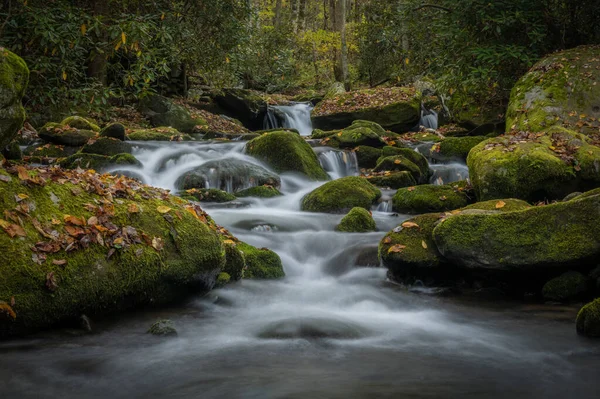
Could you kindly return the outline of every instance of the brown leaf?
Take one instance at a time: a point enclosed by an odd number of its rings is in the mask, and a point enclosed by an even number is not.
[[[170,208],[166,206],[158,206],[157,209],[158,212],[162,214],[165,214],[171,211],[171,208]]]
[[[406,247],[405,245],[397,244],[388,249],[388,253],[401,253]]]
[[[22,166],[18,166],[17,168],[18,176],[20,180],[29,180],[30,177],[28,173],[26,168]]]
[[[417,224],[413,222],[407,221],[402,224],[402,227],[407,228],[418,228],[421,227]]]
[[[92,225],[96,225],[100,222],[98,222],[98,218],[94,216],[91,216],[87,221],[87,225],[91,226]]]
[[[423,240],[421,244],[424,249],[427,249],[428,248],[427,243]]]
[[[417,188],[415,187],[409,187],[408,186],[407,191],[412,192]]]
[[[12,238],[18,236],[22,237],[26,237],[27,235],[26,231],[20,226],[16,224],[13,224],[2,219],[0,219],[0,227]]]
[[[67,264],[67,260],[63,259],[57,260],[55,259],[51,262],[55,265],[59,266],[63,266]]]
[[[46,276],[46,284],[47,289],[53,292],[54,291],[58,288],[58,279],[54,272],[49,272]]]
[[[155,250],[160,251],[163,249],[164,245],[163,241],[161,238],[155,237],[152,240],[152,246]]]
[[[497,210],[498,209],[501,209],[505,207],[506,205],[507,204],[503,201],[498,201],[495,206]]]
[[[385,237],[383,241],[384,244],[390,244],[392,242],[392,238],[388,236],[389,237]]]
[[[83,218],[79,218],[74,216],[68,215],[64,215],[64,219],[65,223],[68,223],[77,226],[83,226],[85,225],[85,221]]]

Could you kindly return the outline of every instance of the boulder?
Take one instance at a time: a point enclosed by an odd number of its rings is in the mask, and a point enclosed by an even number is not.
[[[99,137],[99,138],[90,140],[81,150],[82,153],[95,154],[99,155],[112,156],[125,153],[131,154],[132,150],[132,145],[128,143],[115,138],[107,137]]]
[[[79,147],[85,145],[91,138],[95,137],[97,133],[93,130],[79,129],[66,125],[50,122],[43,126],[38,133],[40,138],[45,141],[54,144],[75,147]]]
[[[411,129],[420,121],[420,103],[421,97],[415,88],[388,88],[370,89],[338,94],[330,98],[326,98],[314,108],[312,115],[313,126],[318,129],[329,130],[344,129],[356,120],[366,120],[376,122],[384,128],[397,132],[405,132]]]
[[[378,159],[382,156],[382,151],[381,149],[368,146],[358,146],[354,151],[356,155],[359,167],[363,168],[370,169],[374,168],[377,164]]]
[[[588,197],[540,207],[534,207],[520,211],[504,213],[489,212],[481,214],[460,214],[447,218],[434,229],[433,236],[439,250],[444,257],[465,268],[484,270],[509,271],[535,271],[539,273],[556,269],[567,268],[571,265],[582,267],[587,264],[594,265],[600,254],[600,224],[596,223],[600,216],[600,194]]]
[[[466,161],[469,151],[480,143],[488,139],[488,137],[482,136],[468,136],[466,137],[449,137],[440,142],[431,149],[431,157],[438,160],[451,160],[455,159],[457,160]]]
[[[415,214],[450,211],[462,208],[468,205],[470,201],[468,185],[466,182],[458,182],[446,185],[424,185],[399,189],[393,197],[393,211],[406,214]]]
[[[543,287],[542,293],[545,300],[559,302],[584,298],[588,292],[588,278],[581,273],[573,271],[570,271],[547,282]]]
[[[361,233],[372,232],[377,230],[376,224],[370,212],[363,208],[355,207],[346,215],[336,227],[336,231],[351,233]]]
[[[127,136],[129,140],[136,141],[190,141],[194,139],[190,135],[182,133],[177,130],[173,128],[167,127],[157,127],[159,128],[137,130],[132,132]]]
[[[519,132],[484,141],[472,149],[467,160],[472,184],[479,200],[487,200],[501,198],[518,198],[533,202],[548,200],[560,200],[570,193],[577,191],[584,191],[600,186],[600,148],[591,144],[586,136],[558,127],[554,127],[545,132],[535,133]]]
[[[178,335],[177,331],[170,320],[161,320],[154,323],[149,329],[147,333],[152,335],[165,337],[168,336],[176,336]]]
[[[250,130],[259,130],[263,128],[263,124],[264,118],[267,112],[267,103],[258,93],[250,90],[238,89],[229,88],[231,89],[224,89],[216,94],[214,98],[218,105],[226,111],[233,117],[239,120]]]
[[[131,154],[118,154],[111,157],[102,155],[81,153],[77,153],[66,158],[60,160],[59,165],[64,168],[69,169],[75,169],[77,168],[99,170],[104,170],[114,166],[141,166],[140,162]]]
[[[265,185],[266,186],[261,186],[253,187],[243,190],[239,191],[235,193],[235,197],[242,198],[248,197],[263,198],[271,198],[281,196],[283,195],[279,190],[274,187]]]
[[[226,273],[229,277],[229,280],[238,281],[242,279],[244,274],[244,270],[246,267],[246,261],[244,255],[236,243],[231,240],[231,242],[224,242],[226,262],[222,272]]]
[[[328,89],[325,94],[323,98],[323,100],[331,99],[334,98],[339,95],[346,93],[345,85],[341,82],[334,82]]]
[[[15,137],[25,121],[26,114],[21,102],[29,81],[29,71],[25,62],[18,56],[4,48],[0,48],[0,149],[5,148]]]
[[[578,333],[586,336],[595,338],[600,337],[600,297],[592,302],[584,306],[579,312],[577,316],[576,323],[576,329]]]
[[[383,153],[393,153],[396,155],[390,156],[385,156],[385,155],[378,159],[378,163],[373,170],[374,172],[397,171],[406,171],[410,172],[418,183],[426,183],[432,174],[427,159],[419,153],[411,149],[389,147],[394,151],[383,151]]]
[[[176,180],[175,185],[179,190],[199,189],[206,188],[207,182],[210,188],[215,188],[222,189],[228,192],[235,192],[250,187],[268,185],[279,187],[281,183],[280,178],[273,173],[258,165],[248,163],[238,159],[233,158],[229,159],[216,160],[207,162],[184,173]]]
[[[359,177],[349,176],[327,183],[308,194],[302,201],[301,208],[304,211],[315,212],[338,213],[344,213],[355,207],[360,207],[370,211],[372,205],[381,197],[381,191],[364,179]]]
[[[16,317],[7,320],[0,317],[0,337],[37,331],[67,320],[76,319],[81,315],[111,314],[137,306],[158,305],[181,299],[188,293],[207,290],[212,287],[225,262],[225,253],[218,228],[202,210],[161,190],[142,186],[136,181],[83,171],[66,171],[59,169],[31,169],[16,167],[9,172],[0,168],[0,202],[3,212],[0,235],[0,250],[4,255],[0,267],[0,298],[15,299],[8,305]],[[17,203],[14,197],[18,195],[24,199]]]
[[[494,200],[479,202],[462,208],[462,210],[471,210],[473,209],[478,210],[493,211],[510,212],[523,210],[531,208],[530,204],[524,201],[516,199],[504,199],[502,200]]]
[[[78,152],[80,148],[76,147],[65,146],[50,144],[38,144],[27,147],[23,152],[25,156],[31,156],[39,157],[56,158],[62,158],[70,156]]]
[[[241,252],[245,260],[244,279],[277,279],[285,277],[285,273],[283,267],[280,257],[274,252],[265,248],[261,248],[259,249],[243,242],[238,242],[237,247]]]
[[[414,178],[412,173],[408,171],[401,171],[399,172],[391,172],[375,173],[371,174],[366,177],[369,182],[375,186],[380,187],[386,187],[392,189],[397,189],[409,187],[416,186],[416,181]]]
[[[600,61],[600,46],[584,46],[549,55],[533,66],[529,72],[519,80],[512,90],[507,115],[507,131],[515,130],[537,132],[544,131],[554,125],[565,127],[576,132],[586,134],[597,133],[600,126]]]
[[[18,161],[22,160],[23,154],[20,147],[16,141],[13,141],[1,151],[2,157],[3,155],[5,159],[14,161]]]
[[[314,180],[327,180],[329,177],[320,164],[318,159],[311,146],[301,137],[297,134],[286,131],[274,131],[276,132],[267,133],[248,142],[246,146],[246,152],[250,155],[266,163],[276,171],[280,173],[287,172],[295,172],[303,174]]]
[[[80,116],[71,116],[64,119],[64,120],[58,124],[63,127],[68,127],[79,130],[87,130],[92,131],[97,133],[100,132],[99,126],[93,121]]]
[[[105,137],[112,138],[123,141],[126,139],[126,131],[125,126],[119,123],[112,123],[101,130],[100,135],[101,137]]]
[[[140,111],[150,122],[153,127],[171,127],[185,133],[192,133],[197,125],[206,125],[205,121],[201,119],[194,119],[188,110],[182,106],[165,97],[158,95],[148,95],[141,100],[138,107]]]

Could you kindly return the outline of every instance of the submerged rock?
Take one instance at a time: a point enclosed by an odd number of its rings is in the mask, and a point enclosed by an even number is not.
[[[149,329],[147,333],[152,335],[165,337],[170,336],[176,336],[178,335],[177,331],[170,320],[161,320],[154,323]]]
[[[257,335],[261,338],[268,339],[358,339],[368,335],[368,331],[360,327],[345,321],[328,318],[312,317],[303,317],[299,318],[292,318],[275,322],[269,325]]]
[[[576,329],[578,333],[587,336],[596,338],[600,337],[600,297],[592,302],[584,306],[579,312],[577,316],[576,323]]]
[[[316,212],[339,213],[344,213],[355,207],[360,207],[369,210],[374,203],[381,197],[381,191],[364,179],[359,177],[350,176],[327,183],[308,194],[303,200],[301,207],[303,211]]]
[[[372,232],[377,230],[376,224],[370,212],[364,209],[365,208],[355,207],[342,219],[340,223],[336,228],[337,231],[351,233],[359,233]]]
[[[266,163],[279,173],[288,172],[295,172],[303,174],[314,180],[327,180],[329,177],[320,164],[316,155],[308,143],[301,137],[297,134],[287,131],[275,131],[263,135],[248,142],[246,146],[246,150],[248,154]]]
[[[14,139],[25,120],[26,114],[21,102],[26,90],[29,80],[29,71],[26,64],[23,59],[3,47],[0,51],[0,149],[4,148]]]

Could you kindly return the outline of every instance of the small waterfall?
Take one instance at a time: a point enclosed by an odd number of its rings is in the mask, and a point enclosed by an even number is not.
[[[393,208],[392,198],[390,198],[386,200],[382,200],[379,204],[376,210],[378,212],[387,213],[391,213]]]
[[[469,179],[469,172],[468,167],[464,164],[454,162],[456,163],[442,164],[429,165],[433,172],[430,182],[432,184],[438,185],[442,185]]]
[[[314,107],[311,103],[292,103],[291,105],[283,106],[269,106],[267,113],[264,120],[264,129],[272,129],[283,128],[296,129],[303,136],[310,136],[312,132],[311,112]]]
[[[325,150],[319,154],[319,160],[323,168],[335,179],[348,176],[355,176],[359,173],[358,161],[355,153],[351,152],[332,150],[326,147]]]
[[[428,110],[423,107],[421,113],[421,118],[418,125],[428,129],[432,129],[437,130],[438,128],[438,113],[433,110]]]

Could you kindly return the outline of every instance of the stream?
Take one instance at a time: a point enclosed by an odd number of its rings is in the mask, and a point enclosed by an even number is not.
[[[343,216],[300,212],[300,199],[322,183],[283,173],[281,191],[286,195],[271,199],[244,199],[231,204],[203,204],[203,208],[219,223],[245,242],[274,250],[281,256],[287,277],[280,281],[241,281],[173,308],[141,311],[94,323],[94,332],[86,336],[71,330],[54,331],[0,344],[0,397],[5,398],[105,397],[118,398],[188,397],[206,398],[595,398],[600,387],[597,368],[600,361],[600,344],[578,337],[573,326],[576,307],[553,307],[520,303],[472,301],[427,295],[428,289],[408,291],[386,280],[386,269],[377,268],[377,245],[385,233],[410,216],[389,214],[389,203],[384,201],[372,210],[380,232],[365,234],[338,233],[333,230]],[[233,158],[267,167],[244,153],[244,143],[191,142],[187,143],[135,143],[134,153],[144,167],[119,170],[152,185],[170,189],[181,174],[208,161]],[[333,179],[359,173],[354,155],[319,146],[314,150]],[[457,181],[465,177],[466,165],[458,163],[434,165],[433,183]],[[154,320],[171,319],[180,334],[176,338],[161,339],[145,333]],[[227,186],[216,171],[216,180],[206,184]]]

